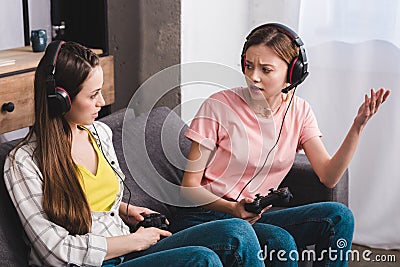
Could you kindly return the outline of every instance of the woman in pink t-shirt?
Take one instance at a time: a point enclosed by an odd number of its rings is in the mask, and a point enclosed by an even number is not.
[[[267,212],[268,206],[259,214],[246,211],[245,204],[252,202],[256,193],[267,196],[269,188],[277,188],[284,178],[293,164],[296,152],[303,149],[313,168],[323,184],[330,188],[335,186],[348,166],[357,146],[361,133],[368,120],[377,112],[378,108],[388,97],[391,91],[382,88],[377,91],[371,90],[370,96],[366,95],[350,129],[338,151],[332,157],[327,153],[313,111],[306,101],[294,95],[295,89],[308,75],[308,64],[302,41],[295,32],[283,25],[275,23],[269,23],[256,28],[248,36],[243,48],[241,62],[243,72],[248,79],[248,87],[222,91],[214,94],[203,103],[186,134],[193,142],[189,154],[189,159],[182,183],[182,195],[195,203],[195,208],[186,209],[171,223],[176,232],[187,227],[209,221],[235,217],[244,219],[251,223],[257,234],[261,247],[267,246],[268,251],[283,252],[264,255],[266,263],[270,266],[297,266],[296,258],[297,248],[302,248],[315,243],[318,263],[323,266],[347,266],[346,257],[334,257],[327,252],[334,251],[339,255],[345,255],[351,246],[354,226],[354,220],[351,211],[344,205],[332,202],[318,203],[276,211]],[[345,240],[348,246],[342,246],[340,240]]]

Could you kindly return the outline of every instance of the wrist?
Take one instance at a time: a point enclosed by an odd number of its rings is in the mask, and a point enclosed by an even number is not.
[[[231,201],[227,201],[227,206],[226,204],[227,211],[225,212],[236,217],[237,205],[238,202]]]
[[[357,121],[355,118],[353,122],[351,129],[352,128],[356,133],[361,134],[362,131],[365,125],[357,123]]]
[[[121,211],[126,210],[127,203],[126,205],[126,203],[121,201],[120,203],[119,210]]]

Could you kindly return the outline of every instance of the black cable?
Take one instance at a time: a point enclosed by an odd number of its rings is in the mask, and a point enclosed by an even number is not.
[[[240,196],[243,192],[246,187],[253,181],[262,170],[264,168],[267,161],[271,153],[275,148],[277,145],[280,138],[283,127],[283,124],[289,108],[292,102],[297,87],[298,86],[294,87],[293,93],[288,106],[286,110],[283,118],[282,121],[279,132],[278,137],[275,143],[272,148],[271,148],[267,154],[266,158],[262,165],[259,169],[248,182],[244,185],[239,194],[235,200],[237,202]]]
[[[124,180],[114,168],[107,158],[102,148],[101,140],[96,128],[94,124],[93,123],[93,127],[98,138],[99,142],[99,147],[104,157],[109,165],[117,175],[122,182],[125,188],[128,190],[129,194],[126,211],[126,216],[128,224],[129,222],[129,207],[132,193],[131,192],[129,188],[126,184]]]

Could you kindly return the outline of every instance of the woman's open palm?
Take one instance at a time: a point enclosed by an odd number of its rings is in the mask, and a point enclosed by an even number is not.
[[[380,105],[385,102],[391,91],[387,89],[383,88],[380,88],[376,93],[373,88],[372,90],[371,88],[371,95],[365,94],[365,97],[364,102],[360,107],[358,111],[358,113],[355,119],[355,123],[361,128],[363,128],[371,117],[378,111]]]

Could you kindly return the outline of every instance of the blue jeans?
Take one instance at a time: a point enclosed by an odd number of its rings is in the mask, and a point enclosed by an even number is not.
[[[103,266],[117,266],[121,267],[136,266],[166,266],[252,266],[256,267],[265,265],[257,256],[261,248],[257,240],[257,236],[250,224],[243,220],[235,218],[220,220],[206,223],[188,228],[172,235],[161,240],[153,246],[141,252],[131,254],[126,256],[122,263],[118,258],[103,262]]]
[[[145,256],[140,257],[123,262],[124,257],[111,259],[103,262],[103,267],[110,267],[114,266],[125,267],[133,266],[138,267],[145,267],[157,265],[158,266],[203,266],[222,267],[223,265],[217,254],[213,251],[205,247],[197,246],[187,246],[153,253]]]
[[[354,226],[354,219],[351,211],[344,205],[334,202],[321,202],[297,207],[267,212],[252,226],[255,231],[263,253],[258,255],[264,259],[267,266],[297,266],[299,260],[315,260],[313,266],[347,266],[348,252],[350,249],[353,236]],[[170,228],[174,232],[209,221],[231,218],[231,215],[200,208],[185,209],[172,219]],[[315,245],[315,251],[301,250],[311,245]]]

